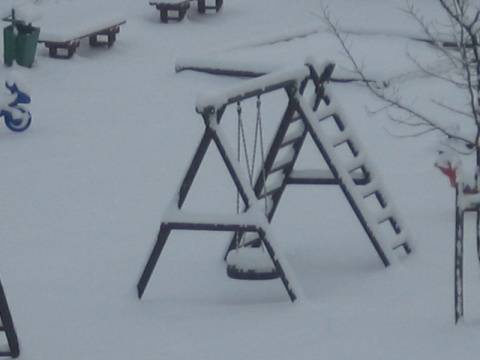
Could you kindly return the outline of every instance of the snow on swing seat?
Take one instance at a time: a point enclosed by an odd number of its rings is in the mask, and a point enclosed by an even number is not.
[[[226,260],[227,264],[227,274],[230,278],[242,280],[266,280],[277,279],[279,275],[268,253],[261,247],[241,247],[241,248],[233,250],[229,252]]]
[[[165,224],[170,227],[182,230],[230,231],[248,232],[254,237],[258,236],[260,231],[265,231],[269,225],[268,221],[264,215],[260,202],[253,206],[244,213],[236,214],[201,214],[183,211],[178,208],[176,198],[171,203],[167,211],[162,220],[162,224]],[[227,265],[227,276],[234,279],[249,280],[266,280],[275,279],[280,276],[268,253],[263,247],[249,246],[244,246],[229,252],[226,259]]]

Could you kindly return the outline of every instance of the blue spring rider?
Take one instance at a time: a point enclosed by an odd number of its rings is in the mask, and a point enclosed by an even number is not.
[[[7,127],[12,131],[17,132],[21,132],[25,130],[30,126],[32,119],[31,112],[23,105],[31,102],[30,96],[26,93],[20,90],[16,83],[7,81],[4,86],[11,92],[6,97],[6,99],[0,99],[0,116],[3,116]]]

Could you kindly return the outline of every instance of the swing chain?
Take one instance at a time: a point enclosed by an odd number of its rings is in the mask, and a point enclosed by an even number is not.
[[[237,161],[240,162],[241,158],[241,134],[243,125],[242,118],[242,108],[240,102],[237,102]],[[240,194],[237,190],[236,197],[236,209],[237,215],[240,211]],[[241,235],[239,232],[235,232],[235,241],[237,250],[240,245],[241,241]]]
[[[251,186],[253,183],[253,175],[254,168],[250,166],[250,162],[249,158],[248,153],[246,138],[242,115],[242,107],[239,101],[237,104],[238,124],[237,135],[237,159],[240,163],[241,158],[240,143],[244,144],[243,145],[243,150],[245,158],[246,166],[249,179]]]
[[[240,163],[242,156],[242,146],[245,159],[245,163],[251,187],[253,185],[254,179],[255,165],[257,154],[258,143],[260,143],[260,155],[262,164],[262,169],[260,169],[260,176],[262,176],[264,194],[266,191],[266,175],[264,167],[265,161],[263,131],[261,111],[262,102],[259,94],[256,103],[256,119],[254,135],[253,152],[250,165],[250,159],[248,152],[245,131],[242,114],[243,111],[241,102],[237,102],[236,112],[237,110],[237,161]],[[235,233],[237,248],[242,245],[241,244],[243,236],[239,233]],[[240,211],[240,195],[237,190],[236,208],[238,214]],[[265,205],[264,206],[265,216],[268,216],[268,200],[266,196],[264,196]]]
[[[263,185],[263,191],[266,195],[266,183],[265,160],[264,146],[263,135],[263,131],[261,111],[262,102],[261,101],[260,95],[258,95],[256,104],[257,108],[256,131],[258,130],[260,142],[260,152],[262,165],[261,172],[262,179]],[[264,195],[264,208],[265,216],[269,217],[268,216],[268,203],[267,196]],[[255,136],[255,146],[257,142],[256,140],[257,134]]]

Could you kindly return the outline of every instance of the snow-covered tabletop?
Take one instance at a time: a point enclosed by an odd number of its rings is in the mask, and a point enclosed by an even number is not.
[[[37,21],[35,25],[41,28],[39,40],[41,42],[49,41],[52,42],[65,42],[84,37],[88,35],[126,22],[126,17],[116,13],[112,7],[104,8],[100,5],[96,6],[92,3],[86,2],[79,2],[57,3],[49,3],[43,4],[41,8],[41,18]]]
[[[178,4],[186,2],[192,0],[156,0],[157,1],[153,0],[149,1],[150,5],[163,4]]]

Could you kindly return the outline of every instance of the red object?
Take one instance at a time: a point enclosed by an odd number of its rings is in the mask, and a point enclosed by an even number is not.
[[[448,167],[441,166],[437,164],[435,164],[436,167],[440,169],[441,172],[449,178],[450,184],[452,187],[456,187],[457,179],[456,172],[456,168],[454,168],[452,167],[450,162],[448,162]]]

